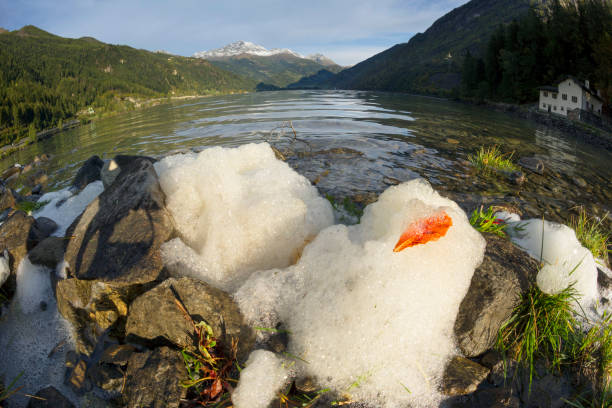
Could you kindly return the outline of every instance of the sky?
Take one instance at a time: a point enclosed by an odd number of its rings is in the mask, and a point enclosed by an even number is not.
[[[312,0],[307,1],[287,0],[176,0],[172,1],[150,0],[0,0],[0,27],[11,30],[18,29],[25,25],[33,25],[60,36],[74,38],[90,36],[107,43],[122,44],[153,51],[162,50],[179,55],[190,56],[199,51],[215,49],[239,40],[250,41],[268,48],[289,48],[304,55],[321,53],[346,66],[355,64],[396,44],[406,42],[416,33],[425,31],[434,21],[451,10],[467,2],[467,0]]]

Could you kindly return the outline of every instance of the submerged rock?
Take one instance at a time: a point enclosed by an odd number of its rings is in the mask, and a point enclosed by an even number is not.
[[[123,395],[123,406],[134,408],[146,407],[151,408],[178,408],[181,398],[186,394],[186,389],[180,386],[180,382],[185,379],[187,375],[183,361],[178,352],[167,347],[162,347],[157,349],[140,353],[134,353],[129,359],[125,389]]]
[[[542,175],[544,174],[544,162],[540,159],[536,157],[523,157],[519,159],[518,164],[523,167],[535,173]]]
[[[487,245],[484,259],[481,265],[475,270],[469,289],[460,306],[454,328],[454,332],[460,349],[466,357],[475,357],[485,352],[494,345],[499,328],[510,317],[512,310],[519,302],[522,294],[529,288],[530,282],[535,281],[538,267],[537,262],[507,239],[490,234],[485,234]]]
[[[9,262],[10,274],[2,287],[6,296],[11,299],[16,289],[16,272],[18,267],[22,260],[26,255],[28,250],[32,248],[36,242],[31,239],[30,233],[34,224],[34,218],[21,211],[15,211],[0,227],[0,251],[7,250],[9,257]]]
[[[55,237],[47,237],[40,242],[37,246],[28,253],[28,257],[32,264],[43,265],[51,268],[55,268],[59,262],[63,260],[65,242],[65,238]]]
[[[28,403],[27,408],[74,408],[74,406],[70,400],[69,400],[54,387],[50,386],[40,390],[34,395],[38,398],[30,398]]]
[[[250,352],[255,340],[255,335],[252,329],[247,326],[237,305],[228,294],[204,282],[192,278],[184,277],[179,279],[171,278],[135,299],[130,306],[126,327],[126,336],[129,341],[136,342],[149,346],[164,345],[173,345],[184,346],[192,344],[193,327],[186,319],[175,303],[177,296],[184,304],[187,310],[196,322],[204,320],[212,327],[215,336],[226,349],[231,345],[231,338],[237,339],[239,349],[238,358],[245,357]]]

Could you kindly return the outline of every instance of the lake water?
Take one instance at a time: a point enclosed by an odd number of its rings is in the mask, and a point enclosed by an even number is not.
[[[17,163],[27,164],[39,153],[51,154],[51,160],[43,167],[50,177],[46,191],[67,186],[83,161],[95,154],[108,159],[119,153],[161,156],[178,149],[200,150],[209,146],[235,146],[246,143],[268,141],[284,153],[289,164],[316,184],[322,192],[337,197],[348,197],[365,205],[390,185],[420,176],[426,178],[440,191],[463,203],[510,204],[530,215],[565,221],[576,205],[585,205],[590,212],[600,215],[612,210],[612,155],[608,151],[588,145],[577,139],[525,120],[473,106],[433,98],[396,94],[349,91],[289,91],[255,93],[178,101],[99,120],[79,128],[63,132],[1,160],[0,170]],[[498,146],[515,158],[535,156],[543,160],[547,170],[543,176],[526,171],[527,181],[520,187],[503,177],[478,175],[465,159],[483,146]],[[25,175],[14,182],[16,187],[27,179]]]

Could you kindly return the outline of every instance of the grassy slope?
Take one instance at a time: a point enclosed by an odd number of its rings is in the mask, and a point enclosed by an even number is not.
[[[424,33],[417,34],[407,43],[399,44],[341,72],[331,80],[321,85],[328,87],[352,89],[398,91],[411,92],[440,93],[446,92],[459,84],[462,58],[467,50],[477,55],[481,53],[491,34],[499,24],[507,23],[526,12],[530,6],[528,0],[473,0],[468,3],[455,9],[439,19]],[[450,52],[452,58],[446,58]]]
[[[299,58],[289,54],[280,54],[269,56],[258,56],[243,54],[238,56],[210,59],[211,63],[219,67],[242,76],[249,78],[259,83],[263,83],[280,87],[284,87],[291,83],[298,81],[300,78],[314,74],[323,69],[339,71],[342,68],[336,65],[335,67],[325,66],[309,59]]]

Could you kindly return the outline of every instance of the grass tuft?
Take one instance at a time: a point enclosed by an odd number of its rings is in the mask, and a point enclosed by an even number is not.
[[[482,205],[480,208],[473,211],[470,217],[470,224],[477,230],[484,233],[491,233],[507,239],[506,229],[506,225],[501,219],[497,219],[494,215],[494,211],[492,207],[488,207],[487,211],[483,211]]]
[[[610,232],[603,231],[602,220],[599,220],[594,217],[589,217],[584,208],[580,208],[578,216],[571,218],[569,226],[574,230],[578,239],[583,246],[590,250],[594,257],[602,259],[608,264],[608,255],[610,251],[608,248],[608,243],[610,240]]]
[[[49,201],[36,202],[26,201],[22,201],[18,203],[17,204],[17,210],[19,210],[23,211],[28,214],[32,214],[32,213],[37,211],[49,203]]]
[[[480,171],[487,173],[491,171],[496,171],[513,172],[519,170],[518,166],[511,161],[513,153],[507,154],[502,153],[496,145],[488,148],[482,147],[480,149],[477,153],[468,155],[468,161],[476,168]]]
[[[560,369],[562,364],[566,362],[566,345],[573,340],[574,328],[576,324],[572,305],[578,292],[571,286],[556,295],[548,295],[542,291],[534,284],[524,295],[519,305],[515,307],[510,318],[499,330],[496,347],[505,357],[509,352],[517,362],[529,367],[529,383],[531,387],[536,359],[542,358],[552,365],[553,369]]]

